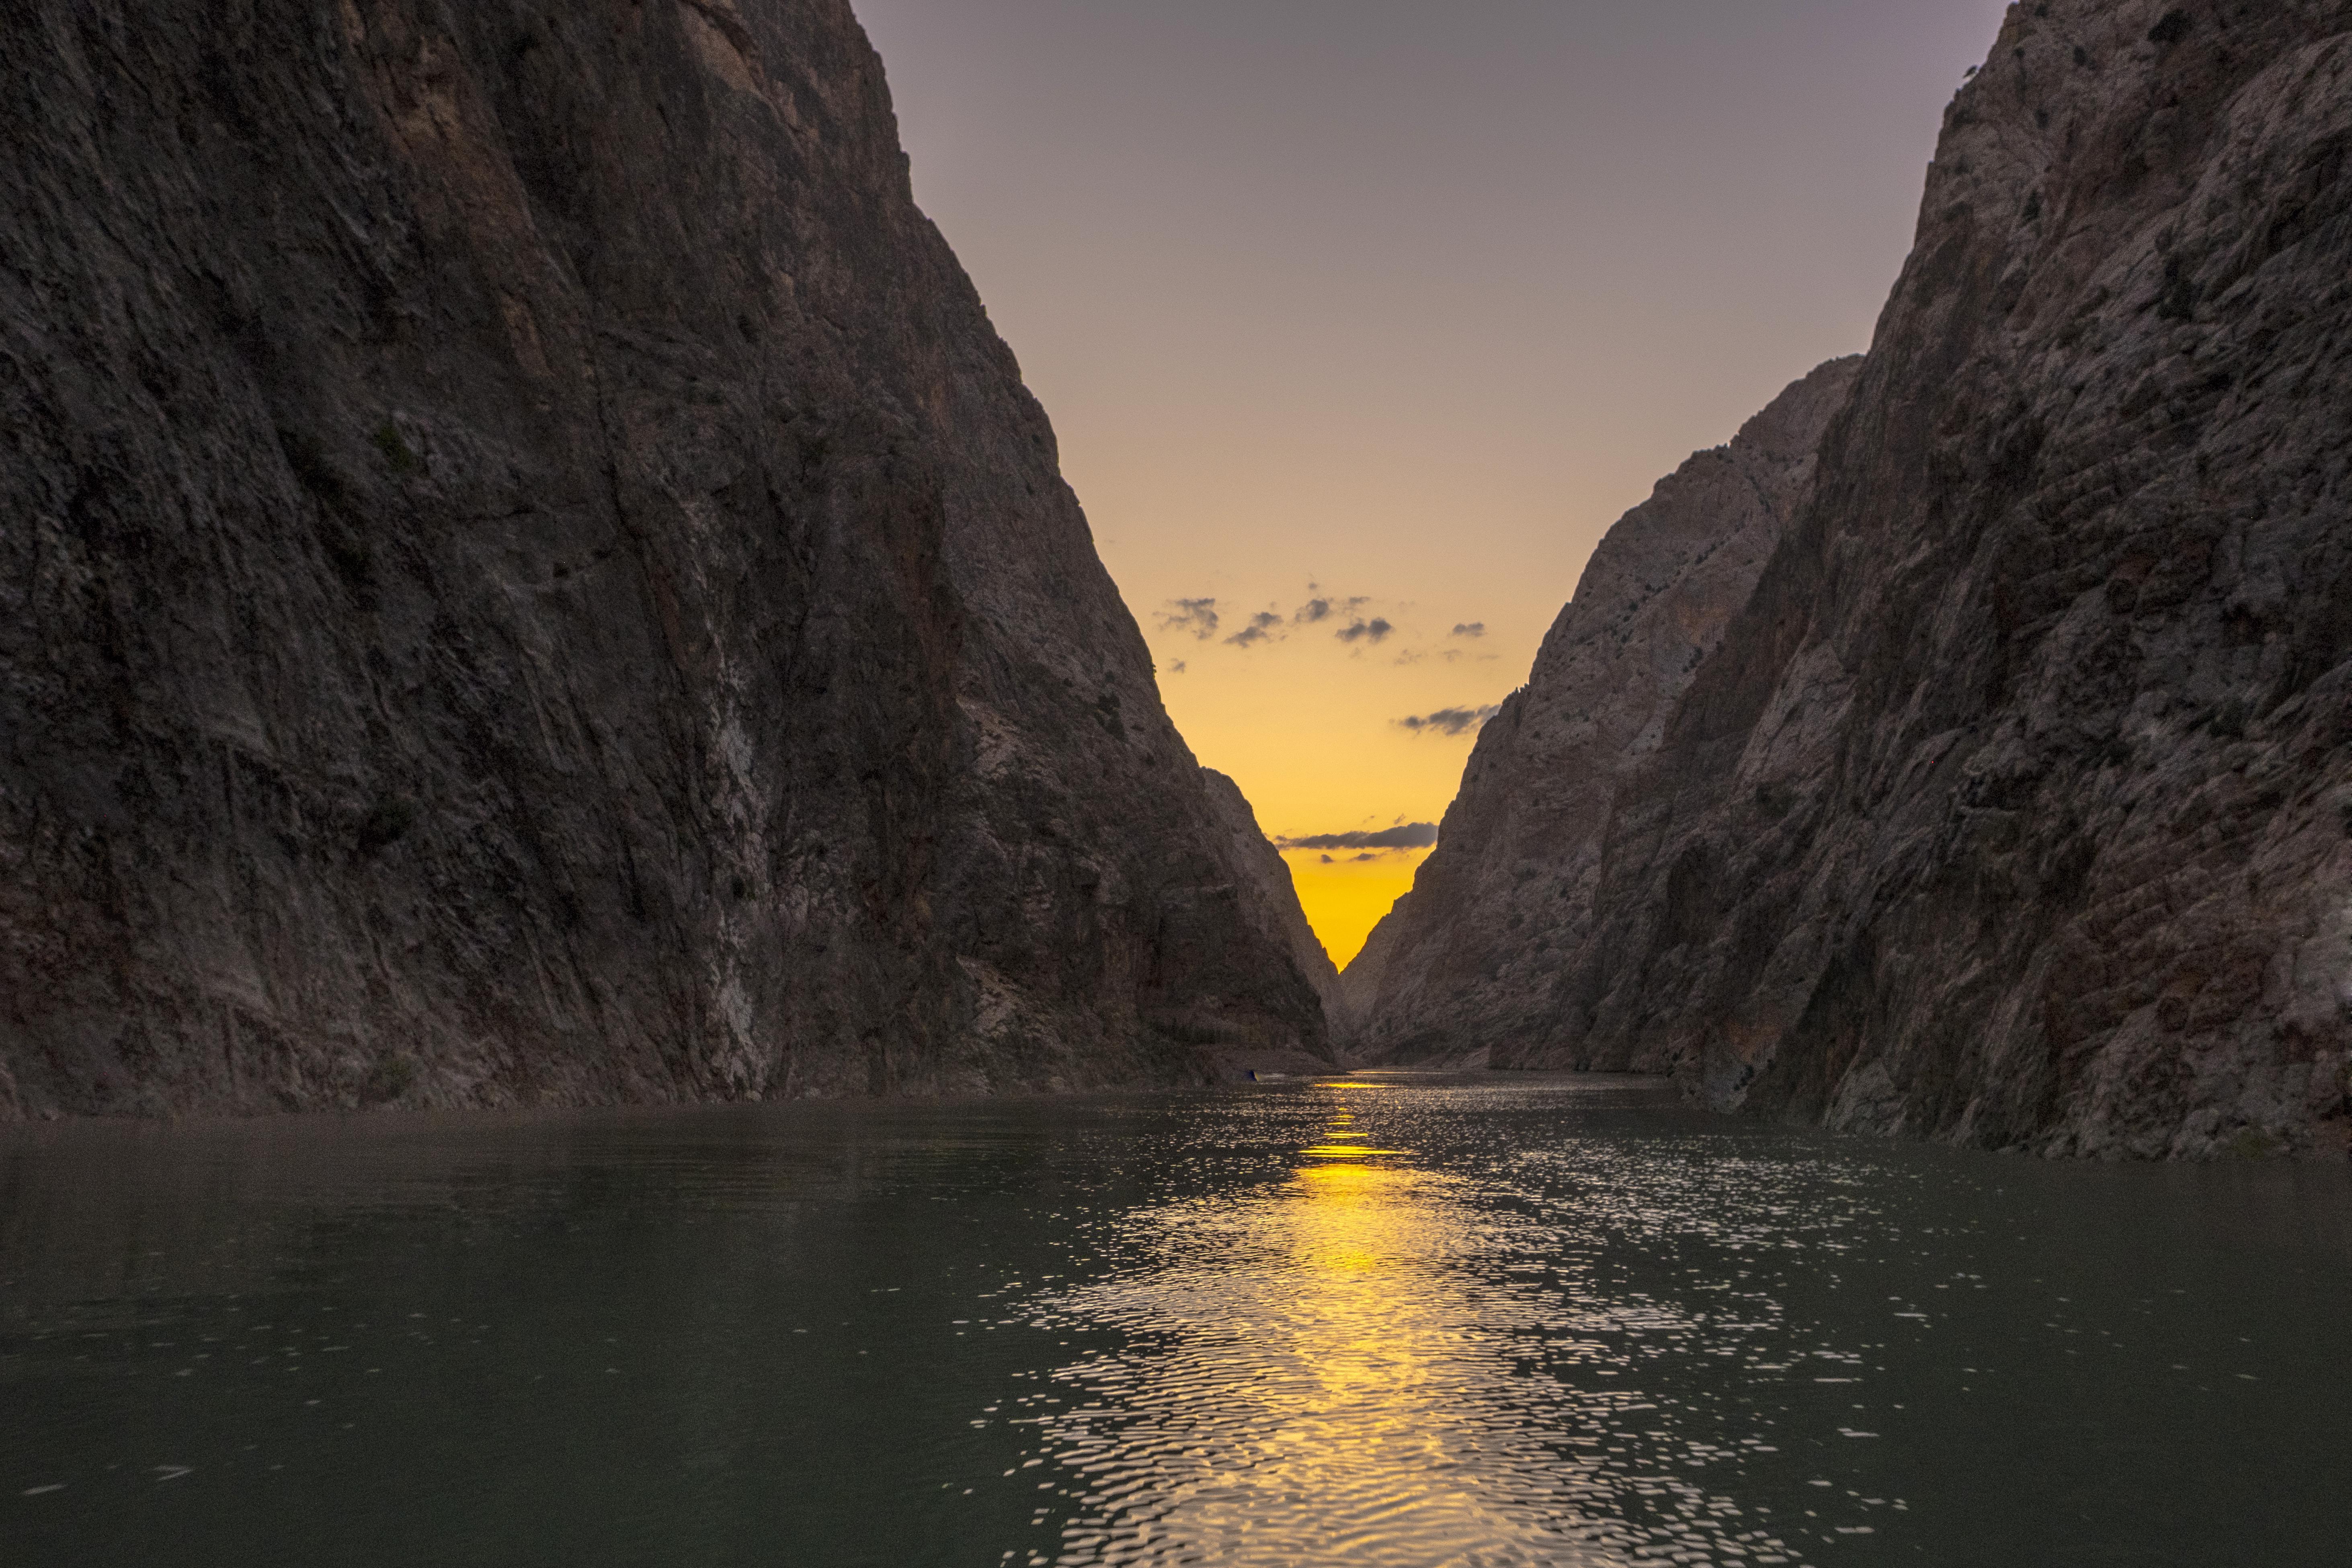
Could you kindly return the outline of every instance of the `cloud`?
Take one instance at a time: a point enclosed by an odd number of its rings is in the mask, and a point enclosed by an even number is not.
[[[1221,618],[1216,608],[1217,602],[1213,597],[1171,600],[1168,607],[1159,614],[1161,630],[1187,632],[1204,641],[1213,637],[1219,628]]]
[[[1358,618],[1333,635],[1343,643],[1353,644],[1368,641],[1374,644],[1381,642],[1394,631],[1393,626],[1384,618],[1375,617],[1368,622]]]
[[[1234,635],[1224,639],[1227,645],[1246,648],[1278,637],[1280,628],[1285,625],[1282,616],[1267,612],[1260,612],[1253,616],[1248,626]]]
[[[1319,595],[1310,599],[1295,612],[1293,619],[1296,624],[1306,625],[1318,624],[1337,615],[1350,616],[1370,602],[1369,598],[1359,596],[1342,598],[1326,595]],[[1309,584],[1309,592],[1315,592],[1314,584]]]
[[[1335,863],[1335,858],[1327,853],[1320,856],[1320,863],[1325,864],[1331,864]]]
[[[1366,852],[1353,857],[1356,862],[1374,861],[1382,858],[1379,853]]]
[[[1452,708],[1426,715],[1412,716],[1394,721],[1398,726],[1417,734],[1442,733],[1450,736],[1458,736],[1481,727],[1501,711],[1498,703],[1474,708]]]
[[[1186,672],[1188,666],[1186,661],[1179,660],[1171,663],[1170,669],[1172,674],[1181,675]]]
[[[1399,850],[1428,847],[1437,843],[1438,828],[1434,823],[1415,823],[1376,831],[1360,830],[1298,837],[1285,837],[1275,840],[1279,848],[1289,850]]]
[[[1485,622],[1473,622],[1454,625],[1451,633],[1452,637],[1475,639],[1484,637],[1486,634],[1486,627]]]

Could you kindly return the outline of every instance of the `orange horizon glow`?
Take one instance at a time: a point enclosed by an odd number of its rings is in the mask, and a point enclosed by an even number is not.
[[[1411,887],[1419,868],[1431,850],[1392,852],[1367,864],[1341,861],[1325,866],[1318,852],[1293,851],[1285,853],[1303,910],[1334,964],[1343,970],[1360,952],[1372,930]]]
[[[1204,764],[1233,777],[1272,842],[1441,823],[1477,736],[1477,716],[1523,679],[1549,614],[1521,614],[1501,627],[1457,608],[1330,594],[1305,577],[1287,597],[1218,597],[1218,624],[1208,638],[1168,606],[1142,616],[1169,715]],[[1336,965],[1344,970],[1430,856],[1429,848],[1283,848],[1301,909]],[[1283,624],[1247,647],[1232,644],[1258,616],[1278,614]],[[1306,605],[1362,598],[1355,608],[1301,622]],[[1377,641],[1343,642],[1338,632],[1378,623],[1391,628]],[[1459,731],[1403,723],[1445,714]],[[1456,635],[1454,626],[1482,625],[1480,635]]]

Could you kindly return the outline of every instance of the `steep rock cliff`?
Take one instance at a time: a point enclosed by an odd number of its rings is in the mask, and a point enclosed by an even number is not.
[[[1591,935],[1600,852],[1617,784],[1657,746],[1674,706],[1749,595],[1794,506],[1808,490],[1822,431],[1853,386],[1859,357],[1832,362],[1790,387],[1725,447],[1696,454],[1606,534],[1542,646],[1529,679],[1481,732],[1433,853],[1340,980],[1341,1002],[1330,1010],[1351,1048],[1374,1060],[1453,1059],[1541,1044],[1556,975]]]
[[[1223,842],[1246,921],[1287,954],[1318,994],[1328,1023],[1339,1005],[1339,973],[1305,915],[1288,864],[1265,835],[1249,803],[1235,782],[1222,773],[1203,768],[1203,780],[1223,828]]]
[[[1599,927],[1563,966],[1549,1028],[1504,1060],[1675,1070],[1717,1105],[2043,1152],[2154,1157],[2344,1148],[2352,1012],[2352,5],[2335,0],[2252,5],[2057,0],[2011,8],[1990,61],[1949,107],[1917,237],[1849,405],[1830,426],[1812,493],[1652,755],[1620,791],[1594,894]]]
[[[0,17],[0,1113],[736,1097],[1188,1079],[1202,1034],[1319,1049],[1320,1007],[1286,952],[1245,917],[1227,824],[1160,706],[1145,647],[1098,563],[1045,420],[949,250],[913,205],[879,67],[843,0],[31,0]]]

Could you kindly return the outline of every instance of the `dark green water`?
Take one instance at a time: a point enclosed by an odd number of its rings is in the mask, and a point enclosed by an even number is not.
[[[302,1120],[223,1127],[19,1130],[0,1142],[0,1563],[368,1564],[2322,1564],[2352,1560],[2344,1501],[2352,1436],[2352,1176],[2341,1168],[2053,1166],[1698,1118],[1627,1085],[1563,1079],[1372,1077],[1231,1091],[1020,1103],[817,1106],[520,1118]]]

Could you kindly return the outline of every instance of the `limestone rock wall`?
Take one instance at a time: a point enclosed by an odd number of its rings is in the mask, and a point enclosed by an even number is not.
[[[913,205],[880,68],[844,0],[27,0],[0,16],[0,1114],[670,1099],[1165,1081],[1200,1074],[1199,1031],[1320,1050],[1318,999],[1284,946],[1239,912],[1223,807],[1161,710],[1144,644],[1098,563],[1045,420],[945,244]]]

